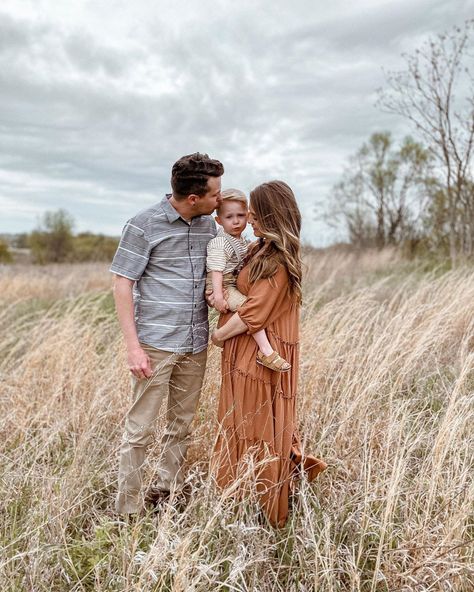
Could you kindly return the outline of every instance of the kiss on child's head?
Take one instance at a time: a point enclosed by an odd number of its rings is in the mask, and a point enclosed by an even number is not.
[[[224,231],[232,236],[239,237],[247,225],[248,213],[248,204],[246,196],[242,191],[235,189],[228,189],[221,192],[221,202],[217,210],[216,222],[223,227]]]

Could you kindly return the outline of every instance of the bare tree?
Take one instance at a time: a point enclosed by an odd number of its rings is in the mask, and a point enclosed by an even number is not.
[[[470,180],[466,180],[461,191],[460,204],[462,222],[461,243],[461,251],[470,257],[474,252],[474,182]]]
[[[471,163],[474,139],[474,82],[472,66],[472,57],[469,53],[474,27],[474,20],[468,20],[462,27],[455,27],[449,32],[428,41],[412,55],[405,55],[407,70],[388,73],[388,88],[380,92],[380,104],[388,111],[399,114],[411,121],[437,160],[446,192],[450,255],[454,266],[459,253],[472,254],[474,228],[470,218],[473,207],[473,191],[466,191],[472,179]]]
[[[341,181],[334,187],[326,219],[336,224],[342,221],[346,226],[350,242],[358,247],[373,246],[381,248],[387,245],[396,245],[414,237],[419,216],[423,210],[422,201],[426,193],[423,189],[430,172],[430,158],[428,152],[421,146],[407,136],[398,150],[393,148],[390,132],[373,133],[369,139],[349,161]]]

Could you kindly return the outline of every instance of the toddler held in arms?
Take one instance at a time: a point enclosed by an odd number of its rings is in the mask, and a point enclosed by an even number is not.
[[[218,232],[216,237],[209,242],[207,248],[207,279],[206,286],[208,293],[212,290],[214,298],[214,306],[220,312],[235,311],[245,302],[246,298],[236,287],[236,279],[248,250],[248,242],[241,235],[247,225],[248,213],[247,198],[242,191],[235,189],[227,189],[221,193],[222,201],[217,211],[216,222],[222,227]],[[291,369],[291,365],[276,352],[269,343],[265,330],[263,329],[252,335],[258,346],[257,363],[261,364],[274,371],[285,372]],[[227,299],[224,298],[224,288],[227,292]]]

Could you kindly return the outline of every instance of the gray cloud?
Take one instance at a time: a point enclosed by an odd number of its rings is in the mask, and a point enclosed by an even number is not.
[[[221,159],[227,168],[223,183],[246,189],[270,178],[284,178],[295,188],[304,214],[304,237],[322,244],[333,239],[331,231],[313,219],[313,202],[326,196],[343,168],[345,160],[375,129],[391,129],[395,135],[407,132],[404,122],[374,109],[375,89],[384,83],[382,68],[400,67],[400,52],[413,49],[427,34],[441,32],[449,25],[461,22],[471,14],[473,3],[460,1],[374,2],[367,0],[351,7],[339,1],[323,10],[308,0],[294,3],[274,2],[270,13],[266,2],[245,2],[234,5],[204,1],[197,6],[179,2],[171,8],[157,10],[139,2],[137,7],[111,1],[67,17],[54,4],[41,15],[36,8],[20,13],[9,0],[0,17],[0,183],[1,231],[29,229],[36,223],[38,212],[64,206],[76,217],[78,227],[117,234],[126,218],[159,198],[168,189],[170,168],[176,157],[199,149]]]

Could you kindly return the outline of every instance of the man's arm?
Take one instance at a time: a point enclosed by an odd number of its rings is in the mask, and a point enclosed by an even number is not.
[[[114,297],[118,319],[123,335],[127,351],[127,359],[130,371],[139,379],[148,378],[152,375],[152,371],[150,359],[141,346],[138,339],[134,316],[133,291],[134,281],[119,275],[115,275],[114,284]]]

